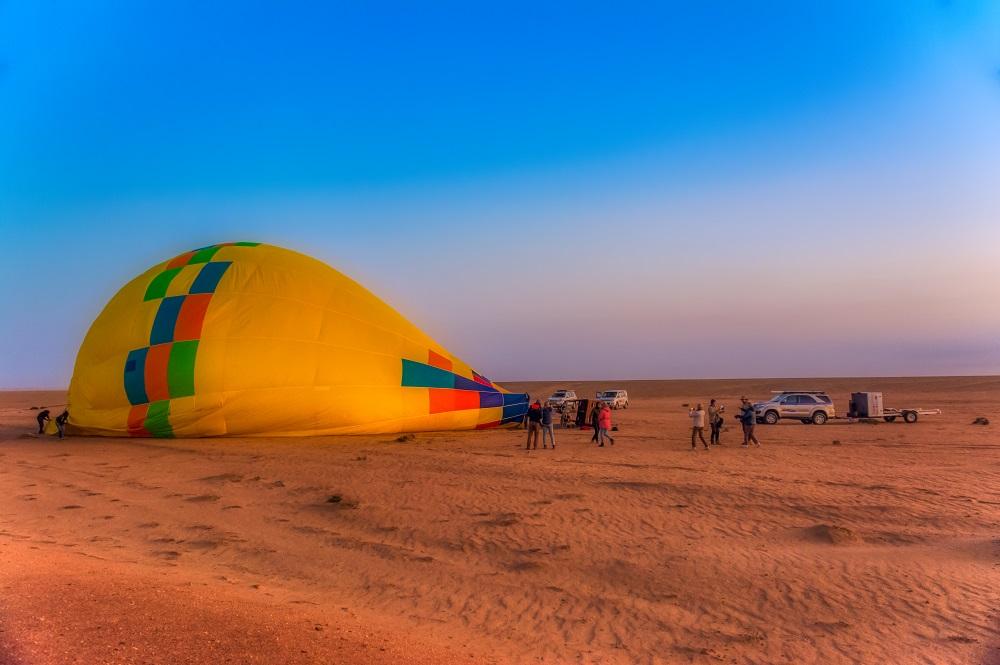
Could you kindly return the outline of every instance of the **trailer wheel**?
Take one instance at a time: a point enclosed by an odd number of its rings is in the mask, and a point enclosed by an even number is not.
[[[903,418],[905,422],[911,424],[917,422],[918,418],[918,414],[913,411],[905,411],[903,414]]]
[[[818,411],[813,414],[812,418],[812,422],[817,425],[821,425],[826,423],[828,419],[828,415],[823,411]]]
[[[884,418],[885,422],[891,423],[895,421],[896,420],[896,416],[885,416]]]
[[[764,423],[771,425],[773,425],[777,423],[779,419],[779,415],[776,411],[770,410],[765,413],[764,418]]]

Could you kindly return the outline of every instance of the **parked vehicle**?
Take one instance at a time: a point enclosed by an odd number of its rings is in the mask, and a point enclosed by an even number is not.
[[[941,413],[940,409],[910,408],[898,408],[884,407],[882,392],[856,392],[851,394],[848,414],[848,418],[860,419],[865,418],[882,418],[887,422],[893,422],[900,416],[905,423],[911,424],[917,422],[919,415],[936,415]]]
[[[755,403],[754,406],[757,422],[772,425],[778,423],[782,418],[795,419],[807,424],[823,424],[836,416],[835,408],[833,402],[826,391],[776,391],[773,397],[768,401]]]
[[[560,389],[554,392],[547,400],[548,404],[553,407],[561,407],[565,405],[570,405],[575,404],[578,400],[575,391],[571,390]]]
[[[627,409],[629,404],[628,392],[624,390],[607,390],[602,392],[597,392],[597,399],[599,402],[606,403],[613,409]]]

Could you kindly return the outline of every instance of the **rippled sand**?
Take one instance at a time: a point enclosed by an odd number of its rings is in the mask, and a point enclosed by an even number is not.
[[[553,388],[627,388],[632,408],[616,412],[617,445],[602,450],[589,444],[590,432],[558,431],[558,449],[524,452],[521,431],[421,434],[406,443],[387,437],[141,441],[32,438],[33,406],[64,401],[63,393],[0,392],[0,663],[531,663],[808,663],[1000,663],[1000,380],[993,378],[624,382],[604,384],[509,384],[542,396]],[[722,447],[691,453],[685,404],[717,397],[734,407],[741,392],[763,398],[771,387],[828,388],[843,412],[850,389],[883,389],[889,405],[941,407],[946,413],[916,423],[759,426],[762,449],[741,450],[735,426],[724,434]],[[969,424],[980,415],[994,422],[986,427]]]

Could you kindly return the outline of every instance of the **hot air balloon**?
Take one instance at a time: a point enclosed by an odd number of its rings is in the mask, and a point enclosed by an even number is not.
[[[132,437],[279,436],[383,433],[488,428],[520,421],[527,408],[527,395],[507,392],[460,360],[358,283],[320,261],[286,249],[253,242],[233,242],[188,251],[154,267],[127,283],[109,302],[91,326],[78,353],[69,392],[70,433]]]

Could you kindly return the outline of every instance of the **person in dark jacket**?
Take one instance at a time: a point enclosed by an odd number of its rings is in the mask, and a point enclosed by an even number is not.
[[[55,422],[57,426],[59,439],[63,439],[65,431],[65,426],[69,416],[68,410],[64,410],[60,415],[56,417]]]
[[[720,445],[720,439],[723,422],[723,414],[725,411],[725,406],[717,406],[714,398],[710,400],[707,414],[710,428],[710,443],[713,445]]]
[[[595,402],[591,415],[590,422],[594,433],[591,441],[594,443],[599,443],[599,436],[600,426],[599,422],[600,416],[600,402]]]
[[[40,435],[44,433],[44,429],[45,423],[51,419],[49,410],[46,409],[39,412],[36,417],[38,423],[39,429],[38,434]]]
[[[743,447],[748,447],[751,440],[758,448],[760,444],[754,433],[754,429],[756,421],[755,409],[746,396],[741,397],[741,406],[739,416],[743,431],[744,439]]]
[[[541,420],[543,448],[547,448],[546,441],[546,435],[551,441],[553,450],[555,447],[554,437],[553,408],[548,404],[544,405],[542,408],[542,418]]]
[[[537,449],[537,445],[541,432],[542,409],[540,403],[536,400],[529,408],[527,412],[528,430],[526,449]]]

